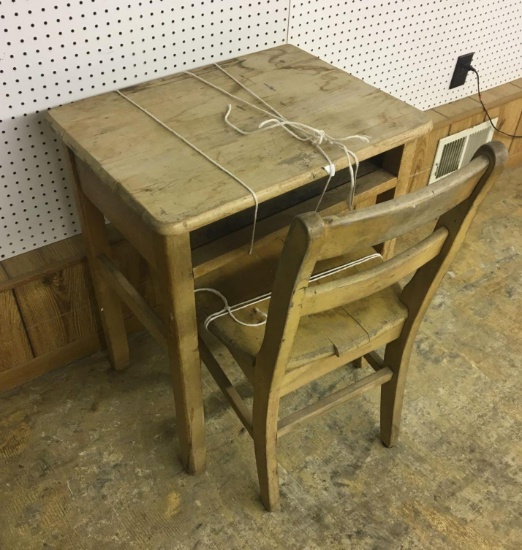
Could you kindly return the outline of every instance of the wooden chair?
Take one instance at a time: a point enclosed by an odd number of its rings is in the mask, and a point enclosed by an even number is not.
[[[389,448],[397,442],[407,369],[417,331],[434,294],[463,240],[477,209],[500,172],[507,153],[503,144],[495,142],[480,148],[470,164],[438,182],[417,192],[361,210],[326,218],[314,212],[300,215],[294,219],[285,242],[281,241],[207,275],[197,282],[197,286],[219,290],[232,305],[271,291],[271,296],[261,302],[252,304],[234,313],[243,323],[263,321],[263,310],[267,311],[266,326],[242,326],[227,314],[216,317],[205,330],[203,325],[210,315],[223,308],[222,300],[209,290],[197,292],[196,301],[200,321],[200,349],[202,359],[254,440],[262,503],[269,511],[279,507],[279,493],[276,454],[277,438],[306,420],[372,388],[381,387],[381,440]],[[280,397],[322,376],[361,357],[366,359],[375,372],[345,388],[283,419],[278,419]],[[386,261],[374,256],[374,246],[407,233],[437,219],[432,233],[404,252]],[[253,386],[253,410],[249,409],[216,360],[224,350],[223,345],[235,359]],[[357,258],[368,260],[312,282],[314,275]],[[397,283],[413,273],[411,280],[403,288]],[[374,350],[384,346],[383,361]]]

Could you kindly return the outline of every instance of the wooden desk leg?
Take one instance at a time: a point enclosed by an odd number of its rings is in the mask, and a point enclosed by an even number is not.
[[[162,295],[161,300],[164,307],[164,318],[167,325],[167,342],[176,413],[176,422],[179,438],[181,463],[188,473],[195,474],[202,472],[205,468],[206,458],[206,451],[201,380],[201,365],[199,355],[195,309],[194,285],[189,233],[184,235],[165,237],[158,234],[156,250],[158,283]]]
[[[106,232],[104,216],[98,209],[83,193],[75,162],[74,154],[69,150],[69,158],[71,171],[76,188],[77,207],[79,212],[85,246],[99,312],[101,320],[109,357],[112,366],[117,369],[122,369],[128,364],[129,358],[128,343],[120,301],[116,294],[108,286],[99,270],[96,258],[103,253],[110,257],[112,256],[110,246]]]

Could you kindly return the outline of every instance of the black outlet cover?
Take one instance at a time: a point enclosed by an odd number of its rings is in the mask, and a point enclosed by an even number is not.
[[[460,86],[464,84],[469,70],[468,67],[471,63],[473,58],[474,52],[472,53],[466,54],[458,57],[457,61],[451,82],[449,88],[452,89]]]

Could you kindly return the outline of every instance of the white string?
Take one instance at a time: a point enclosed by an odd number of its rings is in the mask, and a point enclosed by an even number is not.
[[[341,142],[353,139],[358,139],[369,142],[369,137],[360,135],[355,135],[342,138],[336,138],[329,136],[326,132],[301,123],[289,121],[271,105],[217,64],[214,65],[247,92],[266,106],[270,111],[261,108],[235,95],[189,71],[184,72],[228,96],[272,117],[275,115],[278,118],[271,118],[261,123],[257,130],[248,132],[237,127],[229,121],[229,116],[233,106],[230,104],[224,118],[226,123],[241,134],[246,135],[265,130],[281,127],[293,137],[301,141],[310,142],[323,156],[329,165],[328,177],[315,209],[317,211],[335,173],[335,165],[321,146],[324,142],[340,147],[346,155],[350,178],[350,185],[348,201],[349,210],[352,210],[355,191],[355,185],[359,164],[358,157]],[[143,112],[218,168],[224,172],[245,188],[253,198],[255,207],[252,234],[250,244],[249,255],[253,251],[259,204],[257,196],[254,190],[229,170],[213,159],[182,135],[162,121],[145,108],[120,91],[116,90],[119,95]],[[355,165],[355,171],[352,167],[352,161]]]
[[[265,110],[235,95],[191,72],[186,70],[187,74],[228,96],[261,112],[272,117],[260,124],[255,131],[245,131],[230,122],[229,118],[232,108],[230,104],[224,118],[227,125],[243,135],[249,135],[261,131],[281,127],[293,137],[301,141],[309,142],[320,152],[327,162],[329,167],[327,180],[315,209],[317,211],[328,188],[336,169],[330,158],[321,146],[323,142],[340,147],[346,156],[350,179],[348,202],[349,209],[352,210],[355,191],[355,186],[359,164],[357,156],[344,145],[343,141],[358,139],[369,143],[369,137],[360,135],[356,135],[337,138],[328,135],[324,130],[320,130],[305,124],[288,120],[271,105],[253,91],[246,86],[218,64],[213,65],[231,79],[244,90],[268,108],[271,112]],[[355,163],[355,171],[351,166]]]
[[[252,327],[260,326],[265,324],[267,315],[262,311],[255,309],[266,318],[264,320],[256,323],[247,323],[240,320],[234,315],[235,311],[265,300],[271,296],[271,294],[267,294],[232,306],[230,306],[225,296],[217,290],[212,288],[200,288],[195,290],[195,292],[209,292],[219,297],[223,301],[224,307],[220,310],[208,316],[204,322],[204,328],[208,331],[208,325],[214,320],[223,315],[228,314],[234,321],[243,326]]]
[[[219,318],[228,314],[234,321],[243,326],[250,327],[255,327],[265,325],[267,320],[267,314],[255,307],[257,312],[263,316],[264,320],[254,323],[249,323],[239,320],[233,313],[247,307],[267,300],[271,298],[271,292],[247,300],[234,305],[230,306],[225,296],[217,290],[212,288],[203,287],[195,290],[195,292],[208,292],[217,296],[223,301],[224,307],[220,310],[209,315],[204,322],[204,327],[207,331],[210,323]],[[347,269],[361,264],[372,259],[378,258],[382,259],[382,255],[378,253],[374,253],[358,259],[316,274],[310,277],[310,283],[317,281]]]
[[[118,94],[150,117],[165,129],[177,137],[186,144],[232,178],[249,191],[253,198],[255,206],[253,226],[249,254],[251,254],[253,250],[258,212],[259,202],[255,191],[244,182],[225,167],[210,157],[204,152],[175,130],[167,125],[146,109],[131,99],[120,91],[116,90]]]

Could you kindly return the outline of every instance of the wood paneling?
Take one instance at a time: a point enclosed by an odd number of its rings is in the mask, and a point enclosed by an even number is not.
[[[507,83],[481,92],[482,99],[486,106],[492,108],[503,105],[516,99],[522,97],[522,92],[519,87],[512,83]],[[475,101],[479,101],[478,93],[470,97]]]
[[[96,332],[89,335],[68,343],[48,353],[28,359],[21,364],[14,366],[0,373],[0,391],[6,391],[44,374],[50,371],[63,366],[76,359],[87,356],[100,349],[101,345],[99,334]]]
[[[513,109],[511,104],[505,108],[510,111],[508,118],[509,120],[514,122],[514,126],[510,126],[510,133],[520,136],[522,135],[522,99],[515,102]],[[510,158],[514,159],[518,154],[518,156],[522,155],[522,138],[516,138],[512,140],[509,150]],[[521,83],[522,79],[520,79]]]
[[[444,116],[448,119],[453,120],[458,120],[480,112],[482,108],[479,102],[469,97],[461,99],[432,109],[437,113]]]
[[[17,287],[14,290],[34,354],[38,357],[60,348],[76,340],[94,333],[98,329],[94,309],[90,294],[90,281],[86,264],[81,262]],[[62,261],[79,253],[75,241],[65,240],[60,242],[60,246],[46,247],[5,260],[2,265],[9,277],[20,277],[25,273],[45,268],[54,261]]]
[[[2,372],[31,360],[33,356],[29,341],[13,291],[9,290],[0,291],[0,372]],[[4,282],[9,278],[0,265],[0,282]]]

